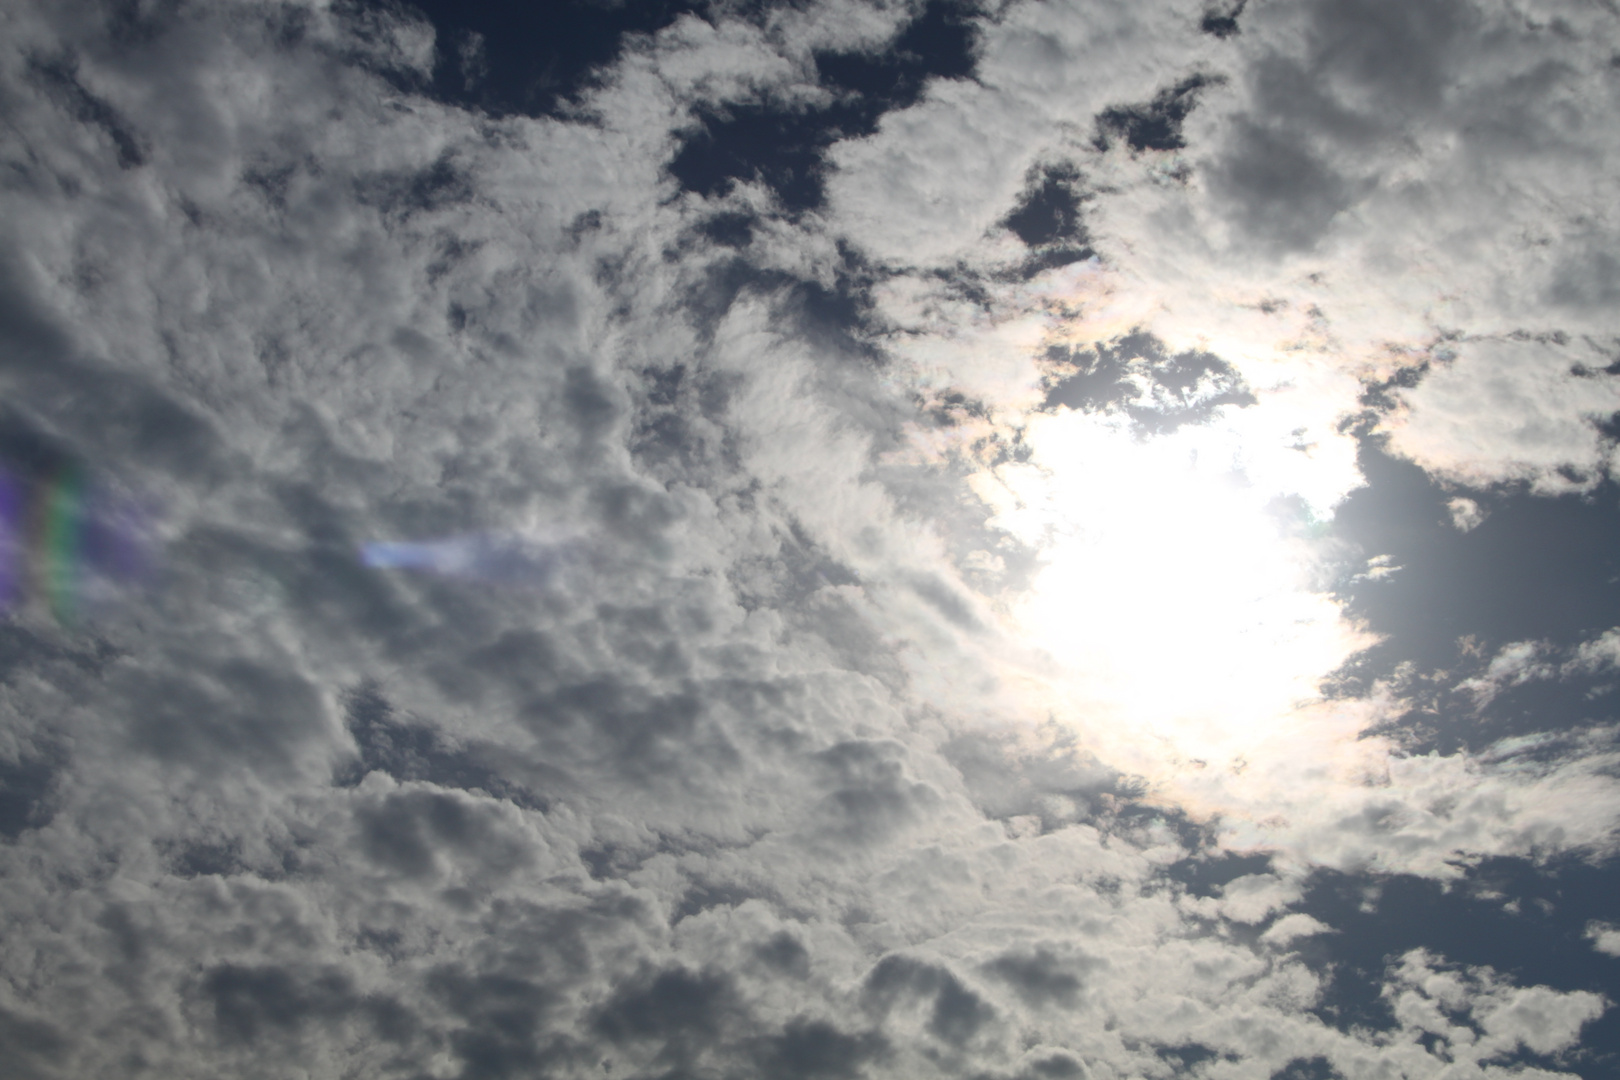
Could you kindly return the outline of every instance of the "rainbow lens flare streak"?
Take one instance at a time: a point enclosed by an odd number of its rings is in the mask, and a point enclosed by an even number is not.
[[[0,611],[11,612],[37,596],[60,625],[72,627],[88,611],[145,577],[152,548],[148,517],[134,502],[95,487],[78,469],[64,468],[33,485],[0,467]]]
[[[80,585],[82,580],[85,518],[82,481],[73,473],[64,473],[52,483],[45,494],[40,549],[40,573],[47,603],[59,622],[65,625],[72,624],[78,615]]]
[[[27,547],[26,518],[26,493],[24,485],[8,474],[0,472],[0,610],[8,610],[21,599],[26,577],[25,563]]]
[[[557,551],[524,538],[474,534],[428,541],[372,541],[361,544],[360,556],[365,565],[373,568],[414,570],[439,575],[511,585],[544,583],[556,568]]]

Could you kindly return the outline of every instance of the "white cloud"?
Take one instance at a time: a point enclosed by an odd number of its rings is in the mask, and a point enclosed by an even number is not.
[[[1483,522],[1486,512],[1476,500],[1458,496],[1447,501],[1447,508],[1454,526],[1461,532],[1468,532]]]
[[[1570,1048],[1578,1039],[1581,1026],[1601,1013],[1606,1005],[1598,995],[1581,991],[1562,993],[1543,987],[1512,987],[1502,984],[1489,968],[1452,969],[1436,966],[1437,958],[1419,949],[1404,955],[1391,971],[1392,979],[1384,991],[1404,1026],[1433,1033],[1443,1038],[1441,1054],[1465,1065],[1486,1062],[1515,1051],[1521,1045],[1539,1054],[1550,1055]]]
[[[1407,410],[1386,423],[1394,449],[1435,472],[1476,486],[1522,478],[1547,491],[1587,487],[1602,477],[1607,462],[1594,420],[1620,408],[1620,390],[1611,379],[1571,373],[1572,366],[1593,357],[1582,349],[1531,341],[1487,340],[1459,344],[1457,359],[1431,372],[1415,389],[1400,394]],[[1573,478],[1560,474],[1560,466],[1577,471]]]
[[[1563,670],[1566,674],[1574,672],[1600,672],[1608,668],[1620,667],[1620,628],[1612,628],[1595,639],[1581,643],[1576,649],[1574,657],[1563,665]]]
[[[619,1075],[776,1069],[813,1040],[846,1072],[992,1074],[1071,1058],[1096,1077],[1158,1074],[1174,1047],[1202,1046],[1261,1076],[1318,1055],[1342,1070],[1427,1075],[1444,1066],[1413,1034],[1455,1001],[1470,1003],[1474,1061],[1563,1050],[1600,1008],[1596,999],[1409,960],[1391,982],[1406,1013],[1397,1037],[1334,1029],[1309,1014],[1325,978],[1284,947],[1334,929],[1298,907],[1311,866],[1451,876],[1459,857],[1609,845],[1616,820],[1611,747],[1531,765],[1512,754],[1402,759],[1361,733],[1400,703],[1318,701],[1312,682],[1366,641],[1312,576],[1331,553],[1263,532],[1270,501],[1292,497],[1319,520],[1359,482],[1346,416],[1385,340],[1420,353],[1438,326],[1496,294],[1459,268],[1409,297],[1387,246],[1439,192],[1480,193],[1454,159],[1506,160],[1467,103],[1409,86],[1426,150],[1366,190],[1347,170],[1354,124],[1309,138],[1319,194],[1267,235],[1311,252],[1271,260],[1229,229],[1253,217],[1229,150],[1268,148],[1262,68],[1297,64],[1335,9],[1263,10],[1236,43],[1198,35],[1196,7],[1022,5],[981,24],[979,81],[939,82],[869,137],[836,145],[826,209],[755,225],[758,266],[835,289],[846,242],[905,272],[873,289],[880,332],[846,341],[764,273],[728,295],[732,251],[700,238],[709,213],[771,206],[757,183],[707,203],[664,172],[695,106],[754,94],[809,107],[814,50],[877,44],[904,16],[900,8],[815,4],[748,21],[686,18],[628,50],[575,120],[475,117],[391,86],[376,70],[419,79],[432,60],[422,23],[313,5],[186,11],[126,41],[88,7],[18,9],[0,59],[8,115],[4,390],[19,445],[87,460],[153,490],[164,505],[169,562],[149,597],[79,634],[28,608],[7,627],[4,753],[50,764],[48,788],[1,850],[0,904],[27,932],[0,947],[0,1031],[26,1033],[38,1076],[118,1073],[138,1059],[162,1075]],[[1597,445],[1576,391],[1609,384],[1556,371],[1563,346],[1538,345],[1532,372],[1485,344],[1530,316],[1518,307],[1470,325],[1457,362],[1403,395],[1396,445],[1455,475],[1551,477]],[[1044,348],[1104,341],[1139,324],[1227,359],[1257,398],[1148,444],[1118,415],[1040,414]],[[1078,551],[1118,556],[1122,590],[1064,569],[1113,618],[1079,633],[1096,679],[1053,689],[1052,642],[1019,636],[1020,572],[1064,528]],[[1023,257],[997,229],[1035,162],[1077,158],[1096,198],[1085,209],[1102,258],[1009,285],[991,277]],[[543,581],[463,581],[362,566],[359,544],[475,535],[568,554]],[[1180,158],[1090,148],[1092,117],[1206,67],[1229,77],[1206,90]],[[1194,897],[1167,873],[1194,852],[1178,809],[1278,855],[1279,866]],[[1150,691],[1181,706],[1220,686],[1221,717],[1195,716],[1151,738],[1106,716]],[[1603,256],[1593,241],[1541,274],[1577,334],[1602,319],[1566,267]],[[1500,100],[1545,45],[1512,39],[1477,78]],[[92,117],[28,65],[71,44]],[[1457,374],[1478,360],[1516,411],[1502,426]],[[1206,599],[1181,625],[1124,618],[1130,601]],[[1595,141],[1591,160],[1553,144],[1563,195],[1608,167]],[[1354,65],[1326,73],[1344,109],[1372,111]],[[1437,251],[1459,251],[1466,206],[1421,231]],[[1542,668],[1527,642],[1487,671],[1494,685]],[[984,286],[978,300],[927,274],[957,261]],[[1220,636],[1234,602],[1264,615],[1241,641]],[[959,427],[929,428],[926,408],[956,390]],[[1573,96],[1556,144],[1604,105]],[[1544,94],[1598,93],[1583,67]],[[1170,685],[1165,669],[1208,673],[1209,685]],[[1605,636],[1573,662],[1604,663]],[[996,460],[1020,436],[1028,460]],[[1209,545],[1177,563],[1184,537]]]
[[[1458,682],[1455,691],[1471,693],[1478,707],[1488,702],[1505,688],[1553,677],[1559,669],[1546,661],[1545,656],[1550,651],[1546,643],[1533,641],[1520,641],[1504,645],[1491,659],[1481,675]]]
[[[1620,957],[1620,930],[1609,924],[1595,921],[1588,924],[1585,936],[1592,941],[1594,949],[1607,955]]]
[[[1272,924],[1261,936],[1260,940],[1283,948],[1301,938],[1336,932],[1331,927],[1307,914],[1295,912],[1282,917]]]

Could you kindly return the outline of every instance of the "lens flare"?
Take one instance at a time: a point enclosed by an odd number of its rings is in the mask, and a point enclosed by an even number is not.
[[[555,570],[558,551],[524,537],[472,534],[427,541],[369,541],[360,546],[360,559],[366,565],[374,568],[411,570],[464,579],[515,585],[544,583]]]
[[[32,483],[0,467],[0,611],[12,611],[36,596],[61,626],[72,627],[103,602],[110,601],[144,578],[151,563],[155,540],[151,517],[137,502],[91,482],[83,471],[70,465],[51,473],[45,481]]]
[[[26,577],[27,531],[26,522],[26,491],[24,485],[13,476],[0,471],[0,610],[9,610],[21,599]]]
[[[54,616],[62,625],[73,625],[79,612],[79,586],[82,578],[85,514],[82,479],[73,472],[64,470],[52,480],[43,495],[39,569],[43,594]]]

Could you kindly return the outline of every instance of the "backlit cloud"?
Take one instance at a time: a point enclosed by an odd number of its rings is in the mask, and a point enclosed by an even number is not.
[[[1614,273],[1615,23],[1601,8],[1558,3],[888,3],[563,5],[542,34],[525,8],[280,2],[173,5],[15,4],[0,49],[0,230],[0,602],[0,1038],[16,1075],[483,1077],[1542,1077],[1604,1074],[1620,1055],[1611,926],[1617,820]]]

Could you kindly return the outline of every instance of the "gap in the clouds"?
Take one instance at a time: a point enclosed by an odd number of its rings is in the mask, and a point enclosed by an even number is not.
[[[1240,34],[1241,30],[1238,20],[1246,6],[1246,0],[1223,0],[1223,2],[1210,5],[1205,9],[1200,24],[1200,31],[1224,39]]]
[[[669,164],[670,172],[685,190],[710,197],[725,196],[738,181],[760,183],[770,189],[784,210],[793,215],[819,207],[824,200],[824,151],[836,141],[872,134],[883,114],[916,103],[931,78],[968,78],[974,70],[974,4],[949,0],[932,0],[879,52],[818,53],[815,61],[821,85],[835,95],[832,104],[811,107],[770,102],[740,102],[698,107],[695,114],[696,127],[688,133]]]
[[[1304,899],[1293,908],[1330,926],[1334,931],[1301,939],[1292,946],[1311,967],[1324,976],[1325,990],[1314,1011],[1324,1021],[1342,1030],[1360,1027],[1386,1031],[1396,1025],[1388,1000],[1382,993],[1387,968],[1408,951],[1422,948],[1454,965],[1491,967],[1520,986],[1545,985],[1561,991],[1585,990],[1620,1000],[1620,959],[1597,951],[1588,935],[1589,923],[1615,919],[1615,897],[1620,895],[1620,860],[1595,864],[1568,855],[1543,863],[1516,857],[1487,859],[1467,869],[1459,881],[1446,882],[1406,875],[1378,875],[1319,870],[1307,881]],[[1608,1074],[1620,1067],[1620,1011],[1612,1007],[1582,1029],[1581,1045],[1568,1062],[1587,1075]],[[1553,1068],[1558,1064],[1524,1051],[1514,1059]]]
[[[47,755],[28,754],[11,761],[0,759],[0,838],[15,840],[26,830],[40,828],[49,823],[51,817],[50,800],[61,765]]]
[[[1050,411],[1060,407],[1089,412],[1124,412],[1143,435],[1162,435],[1188,424],[1206,423],[1224,406],[1249,407],[1258,400],[1232,367],[1214,354],[1192,350],[1170,355],[1159,340],[1146,332],[1136,331],[1090,349],[1053,345],[1044,358],[1049,371],[1044,409]]]
[[[1048,270],[1094,257],[1089,236],[1081,216],[1081,205],[1089,196],[1080,190],[1081,174],[1071,163],[1059,163],[1033,168],[1026,178],[1026,189],[1012,210],[1001,223],[1032,251],[1018,271],[1018,276],[1026,280]]]
[[[603,3],[590,0],[408,0],[407,6],[429,20],[436,34],[431,92],[437,100],[497,115],[540,115],[557,112],[589,86],[599,70],[617,59],[628,36],[657,33],[684,15],[707,13],[711,0],[636,0],[624,3]],[[386,11],[395,7],[393,0],[360,0],[357,7]]]
[[[747,248],[752,242],[756,219],[750,215],[737,212],[722,212],[707,219],[698,226],[698,230],[704,237],[721,246],[739,249]]]
[[[815,61],[822,84],[833,90],[861,96],[889,108],[901,108],[918,101],[928,78],[965,78],[973,74],[975,33],[971,19],[980,13],[980,6],[970,0],[928,0],[921,12],[899,32],[882,54],[820,52]]]
[[[239,841],[229,839],[216,841],[196,840],[174,844],[165,851],[171,871],[180,877],[191,878],[210,876],[228,877],[247,870]],[[268,876],[264,867],[256,867],[255,871],[261,876]]]
[[[549,801],[507,778],[494,763],[501,759],[501,752],[493,748],[480,755],[480,746],[456,746],[436,727],[401,719],[375,683],[364,683],[350,692],[346,704],[346,726],[355,743],[359,755],[340,765],[333,779],[338,786],[355,787],[372,771],[382,772],[401,782],[420,781],[504,799],[526,809],[544,812]]]
[[[1166,868],[1167,876],[1181,884],[1192,894],[1203,897],[1217,896],[1224,886],[1241,877],[1270,873],[1273,858],[1267,853],[1245,854],[1227,851],[1205,851],[1197,855],[1179,860]]]
[[[1221,1053],[1207,1046],[1196,1043],[1187,1043],[1174,1046],[1158,1047],[1157,1052],[1162,1062],[1171,1070],[1173,1076],[1182,1076],[1193,1075],[1199,1066],[1207,1062],[1223,1058]],[[1240,1060],[1239,1055],[1225,1055],[1226,1060]]]
[[[1109,107],[1099,114],[1093,144],[1098,151],[1107,151],[1115,138],[1122,138],[1133,151],[1171,151],[1185,148],[1182,126],[1197,104],[1200,91],[1221,81],[1218,77],[1194,74],[1162,90],[1150,102]]]
[[[1343,1075],[1337,1071],[1325,1057],[1318,1056],[1310,1058],[1297,1058],[1287,1063],[1284,1067],[1273,1074],[1271,1080],[1343,1080]]]
[[[790,320],[805,339],[832,355],[859,358],[877,367],[883,363],[883,355],[868,333],[870,318],[876,307],[872,291],[880,275],[854,247],[840,241],[831,286],[774,269],[761,268],[739,254],[714,261],[685,297],[685,307],[694,328],[702,339],[709,340],[740,296],[768,297],[780,315]]]
[[[1620,711],[1613,668],[1572,664],[1576,648],[1620,624],[1620,488],[1606,481],[1585,494],[1538,496],[1519,486],[1461,492],[1437,481],[1415,465],[1391,455],[1376,436],[1363,435],[1358,459],[1366,482],[1337,511],[1330,531],[1359,561],[1385,555],[1383,568],[1349,577],[1336,592],[1348,613],[1384,639],[1332,675],[1324,687],[1333,696],[1363,696],[1382,680],[1411,703],[1410,710],[1382,730],[1412,753],[1480,751],[1503,739],[1543,732],[1564,733],[1613,722]],[[1556,754],[1560,747],[1554,741],[1520,748],[1519,754]]]

